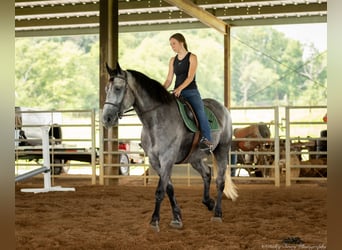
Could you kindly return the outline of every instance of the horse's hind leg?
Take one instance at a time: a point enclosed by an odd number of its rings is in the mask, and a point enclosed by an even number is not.
[[[217,147],[214,152],[214,157],[216,158],[217,168],[216,186],[217,190],[217,196],[216,203],[214,211],[214,216],[212,220],[217,221],[222,221],[222,206],[221,208],[223,192],[225,185],[225,175],[228,162],[228,149],[225,149],[225,147]]]
[[[210,189],[211,177],[211,168],[208,167],[203,161],[204,160],[197,160],[199,161],[191,162],[192,167],[198,171],[202,177],[204,186],[203,193],[203,197],[202,202],[208,209],[210,211],[214,208],[215,204],[215,201],[211,198],[210,197],[210,192],[209,194]]]

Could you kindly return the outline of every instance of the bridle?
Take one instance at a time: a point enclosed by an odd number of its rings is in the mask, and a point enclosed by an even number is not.
[[[128,88],[128,84],[126,76],[116,75],[117,76],[111,75],[109,81],[115,82],[114,81],[114,79],[117,78],[124,80],[125,84],[125,88],[122,100],[121,101],[119,104],[117,104],[110,102],[104,102],[104,106],[106,104],[113,106],[119,110],[118,114],[118,118],[120,119],[124,116],[134,116],[134,114],[125,114],[134,110],[134,108],[132,108],[124,111],[123,112],[121,107]],[[164,104],[160,104],[156,106],[142,112],[135,111],[138,113],[136,114],[143,114],[151,112],[163,105]],[[125,71],[124,73],[126,73]]]
[[[104,105],[109,105],[113,106],[119,110],[118,114],[118,118],[120,119],[124,116],[130,116],[128,115],[124,115],[124,113],[127,113],[135,109],[132,109],[134,108],[124,111],[123,112],[121,107],[128,88],[128,85],[127,78],[123,76],[115,76],[111,75],[109,81],[114,82],[114,79],[117,78],[124,80],[125,84],[125,88],[122,100],[121,101],[119,104],[117,104],[110,102],[104,102]]]

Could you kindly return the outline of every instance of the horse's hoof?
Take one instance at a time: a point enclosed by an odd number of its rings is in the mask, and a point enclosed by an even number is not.
[[[222,218],[220,217],[213,217],[212,216],[211,221],[215,222],[219,222],[222,223]]]
[[[172,220],[169,225],[170,225],[170,227],[177,229],[181,229],[183,228],[183,224],[182,221],[174,220]]]
[[[211,211],[212,211],[215,206],[215,201],[212,199],[207,200],[209,201],[202,201],[202,202],[206,207],[207,205],[208,210]]]
[[[160,229],[159,224],[156,220],[156,222],[151,222],[150,224],[152,229],[156,232],[160,232]]]

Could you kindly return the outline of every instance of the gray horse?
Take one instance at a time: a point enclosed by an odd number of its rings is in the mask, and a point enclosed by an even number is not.
[[[139,72],[132,70],[122,70],[118,62],[115,70],[106,65],[110,78],[106,88],[106,99],[104,104],[102,120],[106,128],[117,125],[119,119],[128,108],[133,107],[142,123],[141,145],[149,158],[150,164],[159,176],[159,182],[155,194],[155,207],[150,224],[154,230],[159,231],[160,211],[161,204],[166,192],[171,204],[173,216],[170,226],[178,229],[183,227],[181,212],[174,195],[174,189],[171,180],[171,170],[174,164],[184,159],[201,174],[204,184],[204,189],[202,202],[210,211],[214,209],[214,221],[222,221],[221,199],[224,193],[234,201],[237,197],[237,192],[230,176],[230,168],[228,164],[228,153],[230,149],[232,134],[232,124],[230,114],[226,107],[212,99],[204,99],[204,104],[216,115],[220,130],[212,131],[213,151],[215,162],[217,193],[216,203],[210,196],[209,192],[212,175],[211,168],[206,165],[204,160],[208,155],[196,146],[188,157],[187,156],[192,146],[194,133],[189,131],[185,125],[179,112],[175,97],[170,93],[158,82]]]

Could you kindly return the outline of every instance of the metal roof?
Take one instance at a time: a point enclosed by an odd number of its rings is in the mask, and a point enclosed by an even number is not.
[[[15,33],[16,37],[30,36],[44,36],[61,35],[84,34],[99,34],[99,0],[51,0],[47,1],[31,0],[15,0]],[[225,22],[232,27],[237,26],[313,23],[321,23],[327,21],[327,0],[266,0],[262,1],[254,0],[194,0],[193,3]],[[128,32],[185,29],[190,28],[200,28],[206,26],[193,17],[184,12],[177,7],[170,4],[162,0],[118,0],[119,10],[119,32]]]

